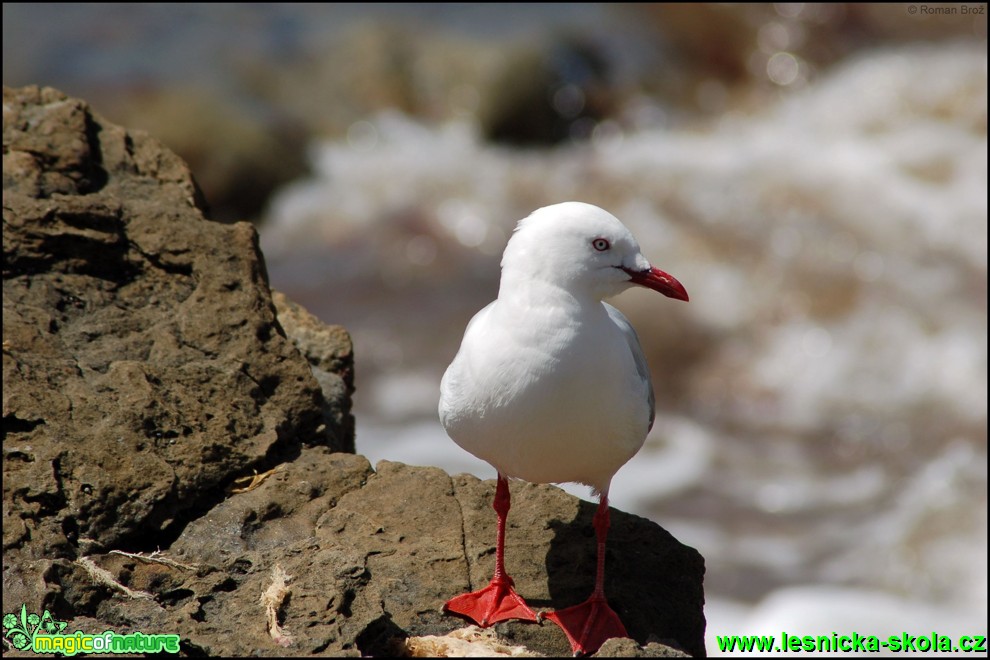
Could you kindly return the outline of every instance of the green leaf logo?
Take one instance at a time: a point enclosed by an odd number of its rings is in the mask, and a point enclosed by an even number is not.
[[[27,614],[26,604],[23,604],[19,613],[7,613],[3,615],[2,623],[4,637],[10,640],[11,645],[18,650],[25,650],[31,648],[34,636],[39,633],[54,634],[62,632],[66,627],[68,622],[55,620],[51,613],[47,610],[40,616],[34,613]]]

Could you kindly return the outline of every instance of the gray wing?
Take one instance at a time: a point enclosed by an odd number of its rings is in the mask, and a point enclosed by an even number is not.
[[[648,365],[637,335],[629,320],[617,309],[607,303],[603,303],[611,319],[622,331],[626,339],[638,373],[643,380],[650,411],[649,428],[651,430],[655,420],[655,395]]]

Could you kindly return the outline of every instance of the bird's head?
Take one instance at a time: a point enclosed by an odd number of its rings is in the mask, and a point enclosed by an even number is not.
[[[642,255],[639,245],[629,230],[614,216],[598,207],[580,202],[566,202],[540,208],[519,222],[504,252],[502,261],[503,285],[535,281],[556,285],[576,295],[589,295],[599,300],[618,294],[633,285],[645,286],[672,298],[688,301],[688,293],[675,278],[655,267]]]

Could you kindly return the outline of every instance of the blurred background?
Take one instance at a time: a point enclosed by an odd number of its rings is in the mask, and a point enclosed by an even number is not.
[[[501,252],[515,222],[537,207],[572,199],[601,205],[629,225],[652,262],[676,276],[692,295],[687,305],[635,290],[613,301],[630,317],[646,347],[658,400],[658,420],[643,450],[613,479],[612,504],[655,520],[705,556],[709,654],[718,655],[714,634],[987,634],[987,66],[985,4],[359,4],[3,4],[3,80],[5,85],[47,84],[82,98],[115,123],[148,130],[188,160],[219,221],[250,220],[259,226],[272,284],[328,322],[346,325],[355,342],[357,448],[373,461],[384,458],[491,477],[495,472],[448,441],[436,417],[439,380],[471,315],[496,296]]]

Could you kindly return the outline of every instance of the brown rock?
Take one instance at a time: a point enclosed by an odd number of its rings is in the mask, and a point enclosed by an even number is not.
[[[81,539],[105,548],[133,545],[146,548],[169,545],[184,525],[221,499],[224,485],[254,467],[266,469],[278,458],[298,453],[301,442],[323,443],[320,389],[306,364],[278,326],[254,229],[248,224],[221,225],[204,219],[196,187],[184,163],[148,136],[108,124],[81,102],[52,89],[4,89],[4,399],[4,440],[5,556],[14,549],[32,558],[76,557]],[[342,446],[352,446],[345,427],[335,429]]]
[[[382,461],[373,473],[363,457],[310,447],[250,492],[234,495],[188,527],[166,554],[175,566],[109,553],[86,557],[133,593],[99,580],[82,562],[48,561],[31,589],[16,590],[16,599],[54,604],[58,610],[78,613],[71,625],[89,631],[139,631],[180,634],[186,651],[214,655],[338,655],[387,656],[402,652],[404,638],[447,634],[466,625],[462,619],[442,614],[442,604],[451,596],[487,582],[492,571],[495,516],[490,507],[495,483],[464,475],[451,477],[438,469]],[[650,522],[613,510],[612,532],[618,541],[609,553],[610,598],[635,640],[611,640],[601,652],[634,656],[677,655],[677,648],[704,656],[700,556]],[[520,590],[537,609],[564,607],[588,596],[593,578],[594,538],[589,531],[594,507],[550,486],[513,482],[514,503],[507,540],[507,566]],[[543,655],[567,656],[571,650],[561,630],[549,623],[506,622],[494,627],[503,645],[520,645]],[[279,568],[289,576],[278,622],[288,646],[280,646],[266,628],[264,608],[258,597],[270,586]],[[17,566],[4,577],[20,578]],[[20,604],[5,600],[5,612]]]
[[[341,451],[355,452],[354,441],[355,424],[351,409],[351,396],[354,391],[353,346],[348,332],[340,325],[329,326],[323,323],[304,308],[288,299],[285,295],[277,291],[271,291],[279,321],[287,335],[310,364],[311,370],[323,393],[323,419],[329,445]]]

